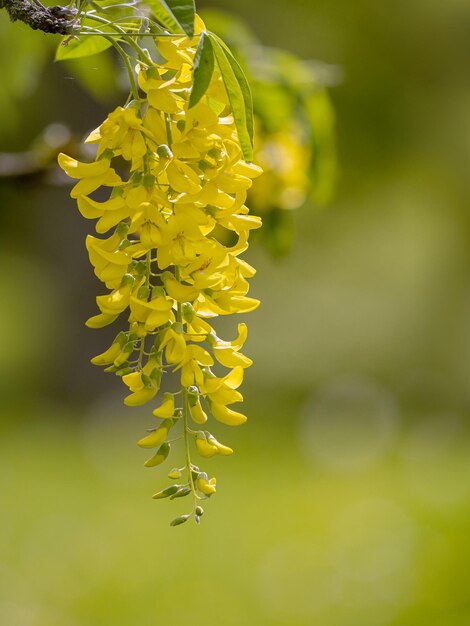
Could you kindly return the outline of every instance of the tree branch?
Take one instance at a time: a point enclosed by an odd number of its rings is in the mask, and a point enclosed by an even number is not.
[[[45,7],[37,0],[32,3],[27,0],[0,0],[0,9],[3,8],[7,11],[12,21],[20,20],[34,30],[40,30],[46,33],[67,35],[72,33],[73,29],[73,20],[76,13],[76,8],[70,9],[66,7],[60,6]]]

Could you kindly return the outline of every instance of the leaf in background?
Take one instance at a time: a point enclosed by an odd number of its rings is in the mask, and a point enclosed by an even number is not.
[[[281,257],[291,252],[294,239],[294,225],[293,212],[275,207],[273,209],[263,214],[263,226],[258,235],[265,246],[274,256]]]
[[[212,33],[207,34],[211,39],[216,60],[218,64],[232,109],[239,139],[243,154],[245,160],[249,162],[253,161],[253,117],[252,98],[248,83],[244,75],[242,70],[230,51],[220,39]]]
[[[212,8],[199,11],[208,30],[216,33],[226,44],[238,59],[242,57],[249,57],[252,51],[259,52],[259,43],[247,24],[240,18],[233,14],[225,12],[222,10]]]
[[[193,75],[193,86],[190,97],[189,104],[189,109],[197,104],[208,89],[212,76],[214,68],[214,50],[210,39],[206,33],[202,33],[196,53],[195,57]]]
[[[83,58],[66,60],[67,71],[68,69],[80,85],[96,100],[104,103],[108,103],[114,99],[119,93],[118,83],[117,79],[118,73],[114,64],[112,54],[108,50],[98,55],[92,60]]]
[[[330,201],[334,190],[337,172],[337,164],[335,140],[335,119],[334,112],[326,89],[318,89],[306,97],[303,102],[310,128],[310,138],[312,155],[309,176],[311,183],[310,196],[316,204],[323,205]]]
[[[97,54],[109,48],[112,44],[109,40],[103,37],[93,35],[88,37],[88,35],[81,39],[72,39],[67,46],[59,45],[56,52],[55,59],[57,61],[82,58]],[[67,35],[62,41],[63,42],[69,38]]]
[[[21,120],[22,114],[20,103],[26,99],[33,96],[38,86],[42,81],[44,68],[50,58],[51,50],[54,50],[60,37],[52,35],[41,37],[37,32],[27,28],[22,28],[9,20],[5,12],[0,17],[0,59],[8,59],[8,63],[3,63],[1,72],[2,86],[0,93],[0,143],[5,150],[9,140],[14,141],[15,149],[19,149],[21,142],[19,130],[24,125]]]
[[[146,4],[150,7],[156,17],[170,32],[174,33],[183,32],[191,39],[194,37],[195,5],[194,0],[147,0]]]

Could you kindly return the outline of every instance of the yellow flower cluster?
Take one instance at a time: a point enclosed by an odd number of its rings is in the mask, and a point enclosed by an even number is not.
[[[249,231],[261,225],[260,218],[249,214],[245,201],[253,179],[262,172],[258,166],[244,161],[228,99],[217,67],[206,93],[196,105],[189,109],[194,59],[199,35],[190,40],[184,36],[157,38],[157,46],[164,63],[140,63],[136,69],[142,98],[112,112],[86,141],[97,145],[96,161],[85,164],[61,153],[58,163],[69,176],[78,180],[71,192],[83,217],[97,220],[96,230],[99,234],[112,233],[105,238],[87,236],[86,246],[96,275],[111,292],[96,298],[100,313],[86,321],[89,327],[99,328],[114,322],[122,313],[128,315],[129,328],[119,333],[109,349],[91,360],[120,376],[130,392],[123,402],[130,407],[151,402],[160,390],[163,372],[178,371],[181,383],[180,393],[165,392],[152,414],[161,422],[137,443],[143,448],[156,448],[156,454],[144,464],[151,467],[164,462],[170,451],[169,431],[182,424],[186,464],[169,472],[169,477],[178,481],[183,475],[187,480],[164,489],[153,496],[176,498],[193,494],[192,514],[198,523],[203,511],[197,502],[215,493],[215,482],[190,461],[190,444],[193,439],[197,452],[204,457],[232,454],[232,449],[218,442],[210,432],[197,428],[205,424],[208,412],[222,424],[241,425],[247,417],[229,407],[243,399],[238,389],[251,360],[240,351],[247,337],[246,324],[238,324],[238,336],[232,342],[220,339],[208,321],[217,316],[249,312],[257,308],[259,301],[247,296],[249,279],[256,271],[239,255],[248,248]],[[108,188],[107,199],[90,197],[95,191]],[[189,515],[174,520],[175,525],[187,520]],[[230,371],[217,373],[219,365]],[[198,21],[198,34],[204,26]],[[225,244],[229,232],[231,245]]]
[[[309,179],[309,170],[312,156],[310,147],[306,145],[301,128],[292,121],[289,126],[276,132],[266,133],[259,129],[256,156],[256,162],[262,166],[264,174],[261,178],[257,180],[250,191],[250,202],[257,212],[262,214],[275,208],[284,209],[294,209],[300,207],[306,201],[311,183]]]

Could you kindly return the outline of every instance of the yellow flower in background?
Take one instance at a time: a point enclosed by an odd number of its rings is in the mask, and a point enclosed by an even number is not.
[[[260,138],[256,152],[256,160],[263,167],[264,175],[257,180],[250,192],[250,201],[258,212],[262,213],[270,210],[274,207],[282,209],[294,209],[299,207],[306,201],[311,183],[309,177],[309,166],[311,159],[311,148],[305,145],[301,130],[292,123],[291,127],[274,133],[260,133]]]

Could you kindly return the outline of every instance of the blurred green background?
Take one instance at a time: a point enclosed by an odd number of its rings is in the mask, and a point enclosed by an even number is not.
[[[291,256],[275,261],[262,248],[253,246],[248,258],[259,269],[251,292],[262,299],[262,307],[249,317],[249,354],[256,360],[245,381],[247,425],[234,431],[219,425],[214,433],[237,450],[233,458],[208,460],[208,469],[218,477],[219,492],[208,504],[202,526],[168,527],[168,521],[185,508],[176,502],[154,502],[149,497],[164,481],[163,471],[143,469],[144,456],[134,444],[148,424],[148,413],[122,407],[123,386],[88,363],[114,335],[83,328],[100,287],[87,262],[83,240],[93,225],[82,220],[55,172],[19,175],[12,152],[29,150],[46,127],[50,144],[68,142],[67,128],[79,137],[99,122],[120,99],[116,80],[98,81],[100,58],[78,68],[45,62],[53,52],[46,36],[0,17],[1,74],[0,111],[0,282],[2,286],[0,370],[0,624],[7,626],[233,625],[264,626],[467,626],[470,622],[470,422],[470,237],[468,164],[470,155],[470,4],[462,0],[411,0],[405,4],[312,0],[219,0],[209,6],[227,9],[246,19],[262,41],[342,68],[343,82],[333,90],[341,171],[333,203],[321,211],[308,206],[294,212],[296,242]],[[90,97],[83,85],[92,85],[97,100]]]

